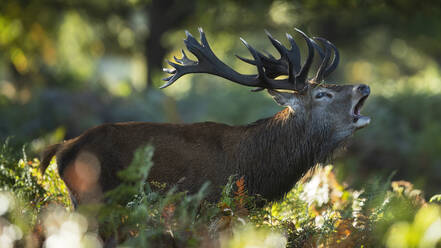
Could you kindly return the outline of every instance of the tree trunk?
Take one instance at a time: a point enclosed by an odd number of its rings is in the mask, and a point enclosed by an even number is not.
[[[154,75],[160,71],[163,65],[164,58],[168,50],[168,49],[161,44],[161,37],[167,32],[178,28],[185,24],[185,20],[195,12],[195,0],[189,0],[184,1],[176,0],[153,0],[148,10],[150,33],[145,43],[145,53],[147,64],[147,84],[144,91],[147,91],[151,86],[154,79]]]

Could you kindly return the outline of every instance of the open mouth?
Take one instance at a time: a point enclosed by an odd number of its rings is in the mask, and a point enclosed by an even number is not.
[[[356,127],[357,128],[361,128],[367,126],[370,122],[370,118],[366,116],[364,116],[360,114],[361,109],[363,106],[365,101],[368,97],[368,95],[366,95],[360,98],[360,99],[355,106],[354,105],[352,116],[353,114],[353,121]]]

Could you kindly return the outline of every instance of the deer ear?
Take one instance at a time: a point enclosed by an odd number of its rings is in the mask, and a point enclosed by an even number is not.
[[[297,95],[292,93],[286,92],[280,92],[275,90],[267,89],[268,92],[279,105],[283,106],[287,106],[296,111],[300,110],[301,105],[299,99]]]
[[[280,92],[275,90],[267,89],[268,92],[279,105],[284,106],[289,106],[293,107],[293,104],[298,101],[293,93],[284,92]]]
[[[284,106],[288,106],[290,102],[291,97],[292,98],[291,94],[284,92],[280,92],[275,90],[267,89],[268,92],[279,105]]]

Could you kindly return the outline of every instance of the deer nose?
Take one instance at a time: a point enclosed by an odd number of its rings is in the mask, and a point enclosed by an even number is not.
[[[357,90],[363,95],[369,95],[370,93],[370,88],[369,86],[364,84],[361,84],[357,86]]]

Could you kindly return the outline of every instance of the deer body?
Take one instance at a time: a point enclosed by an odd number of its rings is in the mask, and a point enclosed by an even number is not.
[[[286,108],[272,117],[245,126],[232,126],[210,122],[190,124],[164,124],[139,122],[112,124],[105,124],[89,130],[79,137],[50,147],[45,151],[41,165],[44,172],[52,156],[56,155],[59,173],[72,193],[74,199],[80,203],[100,201],[103,193],[119,185],[117,173],[129,165],[137,148],[150,143],[156,148],[153,158],[154,165],[150,172],[148,180],[165,183],[170,187],[175,185],[181,190],[195,193],[207,180],[212,184],[208,199],[214,201],[220,196],[221,189],[231,175],[243,176],[249,194],[258,194],[268,200],[280,199],[287,193],[306,171],[318,163],[325,162],[342,143],[358,129],[367,125],[371,119],[360,115],[360,110],[370,91],[368,85],[320,85],[321,78],[335,69],[339,57],[336,48],[327,41],[325,52],[307,36],[302,33],[309,47],[309,55],[303,67],[298,66],[300,59],[291,36],[287,36],[292,45],[291,51],[285,48],[270,36],[270,40],[281,54],[280,60],[263,56],[245,43],[256,60],[240,59],[258,66],[259,75],[243,75],[233,71],[215,57],[201,31],[202,47],[189,33],[186,42],[187,48],[198,57],[199,62],[189,60],[183,52],[183,59],[174,59],[183,65],[170,63],[176,70],[167,70],[172,76],[166,79],[168,87],[181,76],[193,72],[205,72],[221,76],[244,85],[266,88],[275,101]],[[323,60],[315,79],[306,81],[307,70],[311,64],[314,49],[318,50]],[[328,66],[331,47],[336,54],[332,63]],[[280,80],[272,79],[282,74],[287,74],[290,78]],[[292,89],[297,92],[280,92],[275,89]]]
[[[76,189],[79,182],[71,182],[72,178],[79,178],[68,167],[75,166],[78,155],[86,152],[95,156],[99,162],[99,169],[107,173],[100,173],[99,183],[100,187],[99,192],[94,192],[93,197],[101,197],[101,193],[116,187],[119,183],[117,172],[129,165],[132,159],[133,152],[138,148],[151,142],[155,148],[154,163],[149,175],[149,180],[165,183],[169,186],[177,185],[180,190],[186,190],[190,193],[196,193],[205,182],[210,181],[212,192],[209,196],[210,200],[216,200],[219,196],[221,188],[227,181],[230,175],[244,176],[248,191],[252,194],[258,194],[269,200],[279,199],[288,192],[301,176],[316,163],[324,161],[338,145],[338,141],[329,142],[331,138],[328,133],[316,134],[320,141],[319,145],[313,146],[319,140],[309,140],[308,130],[303,130],[291,125],[295,121],[288,108],[271,117],[246,126],[232,126],[210,122],[185,125],[173,124],[143,123],[131,123],[105,124],[92,129],[76,139],[67,141],[59,147],[56,155],[59,173],[79,202],[88,197],[89,186],[84,190]],[[100,200],[96,198],[87,200]]]

